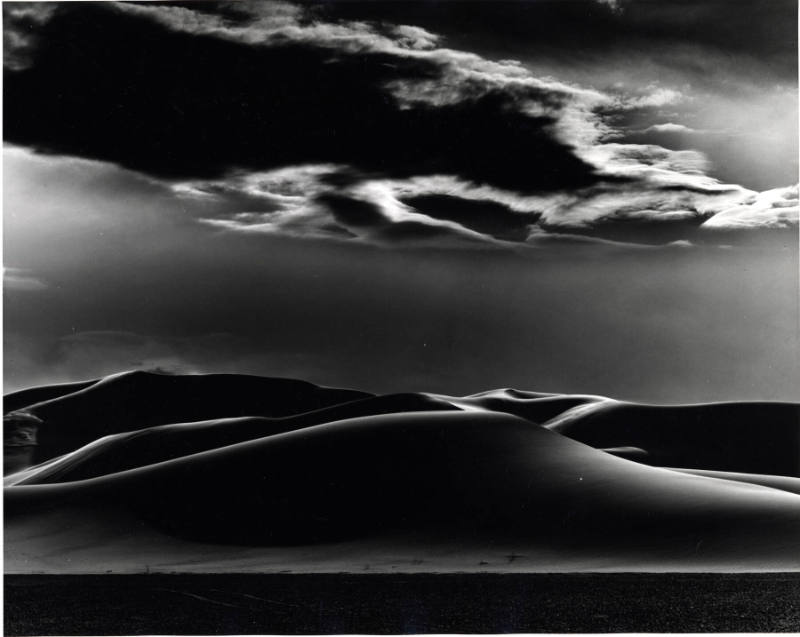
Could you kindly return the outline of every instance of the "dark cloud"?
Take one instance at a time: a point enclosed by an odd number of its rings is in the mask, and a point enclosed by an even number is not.
[[[9,31],[15,35],[25,19],[25,62],[6,65],[6,140],[46,152],[70,154],[112,162],[156,177],[204,225],[233,231],[404,245],[500,245],[523,242],[541,244],[542,233],[653,245],[692,238],[701,224],[757,195],[741,186],[723,185],[707,175],[711,162],[687,143],[689,126],[654,118],[663,109],[688,98],[681,90],[648,83],[623,96],[539,78],[516,60],[494,61],[469,52],[443,48],[441,38],[426,28],[438,24],[429,17],[443,10],[455,23],[472,16],[485,35],[492,20],[502,20],[510,34],[535,17],[554,32],[565,33],[566,26],[596,15],[602,34],[584,44],[603,51],[608,33],[672,38],[653,21],[657,14],[675,29],[684,23],[673,2],[656,11],[622,3],[612,12],[607,3],[514,3],[505,17],[494,7],[459,3],[433,10],[434,4],[408,3],[410,26],[393,3],[293,4],[279,1],[249,4],[213,3],[78,3],[10,12]],[[736,214],[737,229],[796,225],[796,213],[772,205]],[[692,14],[707,20],[711,4],[703,3]],[[685,37],[713,45],[690,26]],[[675,140],[672,150],[652,143],[655,139]]]
[[[328,207],[336,220],[348,226],[372,228],[387,225],[389,222],[377,204],[334,193],[326,193],[317,197],[318,201]]]
[[[78,3],[60,11],[38,29],[39,44],[31,67],[5,71],[5,140],[49,152],[73,154],[112,162],[161,177],[215,177],[235,168],[259,170],[307,162],[336,162],[395,177],[423,174],[451,174],[513,190],[532,192],[584,186],[595,182],[594,170],[554,135],[555,115],[532,116],[521,111],[520,94],[504,91],[483,91],[473,97],[439,105],[427,103],[403,104],[386,88],[388,84],[440,80],[444,69],[434,58],[406,57],[370,50],[354,53],[302,41],[259,46],[214,36],[176,31],[145,17],[116,10],[102,3]],[[559,98],[543,88],[528,87],[523,98],[549,113]]]
[[[361,18],[414,23],[440,34],[443,46],[468,49],[493,59],[514,58],[540,76],[547,75],[602,90],[620,98],[603,110],[604,120],[614,128],[643,130],[654,124],[672,122],[708,133],[689,140],[675,136],[651,136],[646,143],[663,143],[672,148],[696,148],[710,155],[710,175],[757,190],[780,187],[797,179],[797,3],[793,0],[697,0],[621,1],[617,12],[590,0],[512,2],[329,2],[324,4],[330,17]],[[642,137],[622,139],[642,143]]]
[[[618,2],[618,12],[593,0],[557,0],[478,2],[466,0],[442,2],[390,0],[379,2],[320,2],[330,18],[367,19],[416,24],[445,35],[450,46],[465,46],[468,42],[483,51],[501,55],[515,55],[521,50],[532,57],[564,58],[566,50],[573,58],[602,57],[614,51],[636,51],[641,57],[674,45],[711,48],[727,54],[747,55],[766,61],[771,73],[795,81],[797,72],[797,3],[793,0],[671,0]],[[699,76],[707,70],[700,59],[695,58],[695,70]],[[673,64],[686,64],[690,61],[679,57]]]

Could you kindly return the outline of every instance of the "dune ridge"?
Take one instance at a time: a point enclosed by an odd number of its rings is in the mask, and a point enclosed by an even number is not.
[[[800,482],[795,449],[788,448],[799,434],[798,406],[784,403],[729,403],[668,407],[630,404],[601,397],[546,394],[507,389],[460,397],[413,393],[378,396],[288,380],[222,375],[176,377],[122,373],[21,408],[17,404],[5,426],[12,453],[25,441],[14,433],[25,415],[39,424],[29,446],[38,449],[38,460],[5,477],[6,562],[13,572],[90,570],[102,562],[134,571],[154,562],[185,570],[275,567],[285,558],[293,569],[357,570],[377,560],[388,570],[558,570],[615,569],[800,570]],[[499,546],[515,557],[509,561],[496,559]],[[149,402],[128,414],[128,405]],[[201,411],[211,417],[192,420]]]

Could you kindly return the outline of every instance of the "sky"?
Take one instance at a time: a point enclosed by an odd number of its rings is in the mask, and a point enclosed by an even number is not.
[[[4,390],[88,378],[131,368],[184,373],[231,372],[284,376],[378,392],[423,391],[464,394],[500,387],[669,403],[727,400],[800,400],[800,295],[798,283],[797,5],[794,1],[583,0],[507,2],[4,3]]]

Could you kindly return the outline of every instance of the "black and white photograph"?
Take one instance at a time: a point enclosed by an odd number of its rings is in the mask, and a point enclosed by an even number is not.
[[[798,3],[794,0],[242,0],[5,2],[3,13],[3,191],[4,635],[204,635],[570,633],[800,633],[800,235],[798,229]]]

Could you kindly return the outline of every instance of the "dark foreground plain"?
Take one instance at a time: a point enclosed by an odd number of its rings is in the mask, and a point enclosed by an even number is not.
[[[354,634],[567,632],[800,632],[800,573],[770,574],[616,574],[559,574],[265,575],[261,574],[169,575],[18,575],[5,577],[5,635],[274,634]]]

